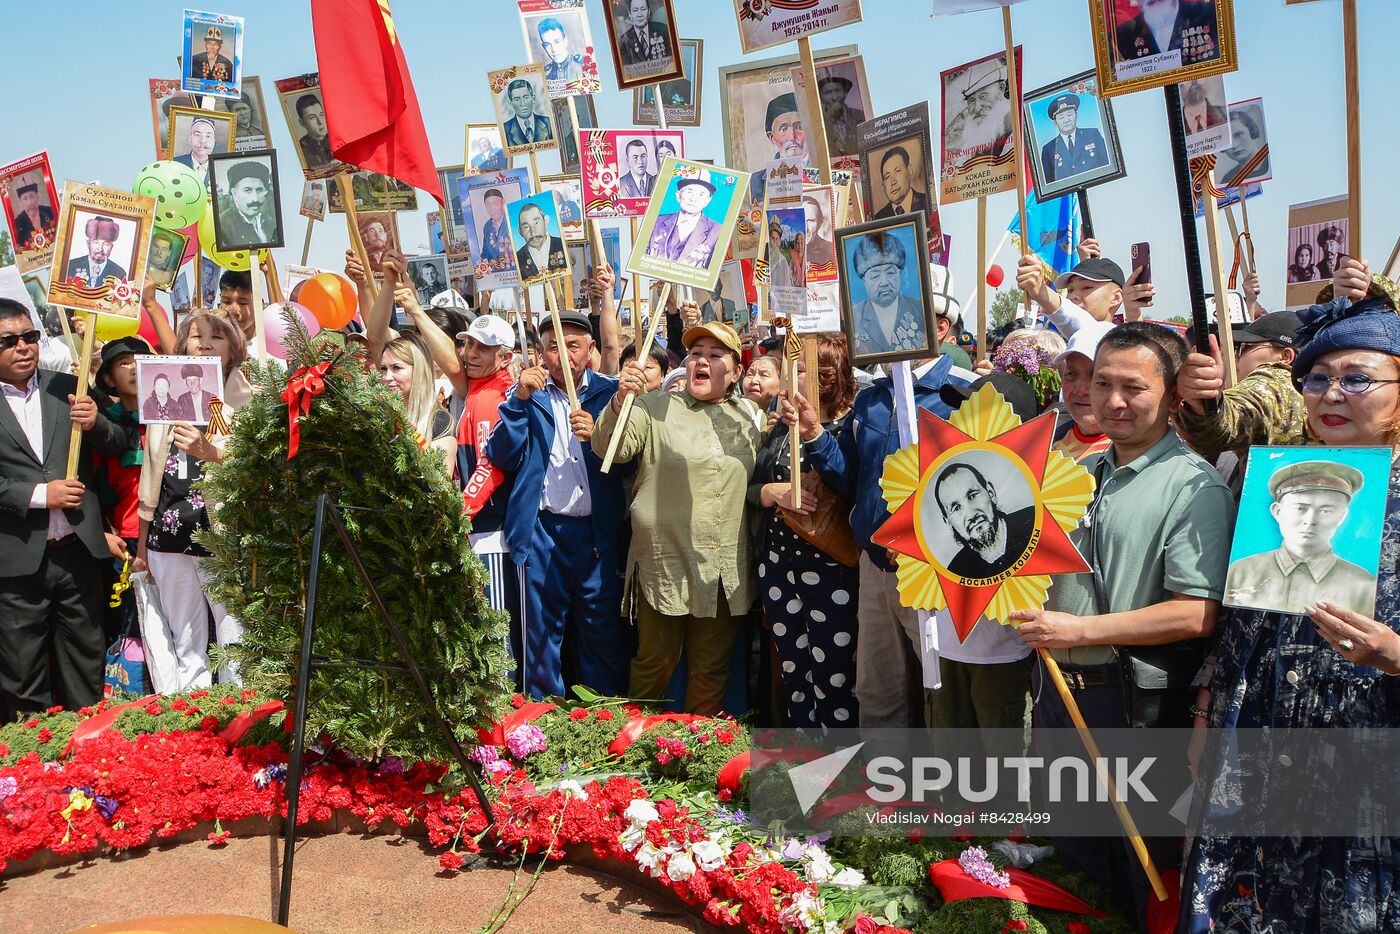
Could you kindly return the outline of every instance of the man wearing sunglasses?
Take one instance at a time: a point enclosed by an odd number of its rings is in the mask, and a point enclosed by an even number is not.
[[[101,561],[122,555],[126,548],[119,538],[105,533],[92,479],[91,450],[116,458],[127,449],[122,429],[100,413],[91,395],[75,396],[79,389],[73,375],[38,370],[40,334],[24,304],[0,297],[0,388],[6,404],[0,407],[0,721],[60,704],[73,708],[94,704],[100,698],[104,656],[102,624],[103,580]],[[65,480],[70,432],[75,425],[83,432],[77,479]]]
[[[1178,413],[1178,426],[1193,448],[1213,463],[1226,451],[1234,452],[1242,464],[1249,445],[1291,445],[1304,443],[1306,416],[1302,396],[1292,384],[1290,367],[1296,354],[1294,346],[1299,319],[1293,311],[1272,312],[1235,331],[1237,384],[1222,391],[1222,363],[1217,356],[1191,353],[1180,374],[1179,389],[1183,403]],[[1212,412],[1209,400],[1219,399],[1219,405]],[[1239,484],[1233,484],[1238,495]]]

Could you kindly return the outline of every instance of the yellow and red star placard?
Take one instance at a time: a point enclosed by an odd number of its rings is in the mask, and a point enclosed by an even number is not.
[[[1087,469],[1052,448],[1055,418],[1050,412],[1023,424],[1003,397],[991,385],[984,385],[947,420],[920,409],[917,440],[887,458],[880,485],[892,516],[872,537],[873,542],[897,553],[897,580],[902,603],[913,608],[934,611],[948,608],[960,641],[965,641],[981,616],[1004,623],[1014,610],[1043,608],[1052,574],[1088,572],[1088,566],[1066,534],[1078,524],[1092,499],[1094,483]],[[1010,555],[1006,570],[991,578],[969,579],[954,573],[936,556],[930,543],[940,536],[947,542],[950,531],[932,528],[930,515],[940,510],[931,498],[932,510],[925,509],[925,497],[934,497],[933,480],[952,462],[980,452],[1003,459],[1011,473],[1024,479],[1033,499],[1034,530],[1022,555]]]

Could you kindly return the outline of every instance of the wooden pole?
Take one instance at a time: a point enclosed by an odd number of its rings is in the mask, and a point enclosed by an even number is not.
[[[806,137],[814,146],[814,155],[822,185],[832,185],[830,152],[818,87],[814,55],[812,51],[810,36],[799,37],[799,51],[804,77],[804,94],[808,111],[814,125],[807,130]],[[819,408],[820,387],[819,375],[815,366],[808,364],[803,393],[806,398]],[[802,335],[803,360],[816,357],[816,338],[811,335]],[[793,472],[796,478],[800,454],[797,450],[797,432],[794,424],[793,445],[795,451]]]
[[[556,347],[560,355],[561,367],[565,390],[569,400],[571,412],[580,409],[570,362],[559,317],[558,306],[552,280],[544,280],[541,284],[544,291],[554,333]]]
[[[977,259],[978,280],[976,284],[978,313],[977,352],[979,357],[988,359],[987,344],[988,320],[987,289],[987,269],[986,234],[987,210],[985,197],[978,197],[977,202]],[[1024,227],[1022,240],[1024,243]]]
[[[1362,244],[1362,177],[1361,136],[1359,116],[1359,74],[1356,0],[1343,0],[1343,15],[1348,184],[1348,217],[1349,223],[1348,252],[1358,259],[1364,256]]]
[[[633,308],[632,320],[633,326],[633,345],[639,345],[643,338],[643,331],[641,321],[641,279],[640,275],[634,275],[632,300]],[[630,248],[633,252],[639,248],[636,242],[638,231],[638,220],[633,216],[630,220]],[[640,365],[645,363],[644,355],[638,354],[637,360]],[[652,308],[653,318],[656,310]]]
[[[258,288],[252,279],[252,272],[250,267],[250,288],[252,303],[254,332],[252,342],[251,355],[260,361],[264,361],[267,356],[262,323],[262,317],[265,306],[263,290]],[[250,260],[261,268],[261,263],[256,257],[258,251],[254,250],[250,252]]]
[[[629,394],[624,400],[621,411],[616,422],[601,468],[603,474],[610,471],[621,437],[635,399],[634,395]],[[640,362],[644,362],[649,354],[655,338],[658,323],[663,316],[653,312],[644,340],[638,351],[636,359]],[[663,309],[668,301],[672,283],[662,282],[659,304]]]
[[[75,397],[80,398],[88,394],[91,368],[90,364],[94,346],[97,315],[90,312],[83,312],[85,325],[80,354]],[[76,480],[81,452],[82,430],[74,423],[71,428],[66,469],[66,480]],[[60,308],[61,315],[65,312]]]
[[[203,296],[203,257],[202,248],[196,236],[192,270],[193,288],[190,311],[203,307],[204,303]]]
[[[1024,144],[1018,70],[1015,54],[1010,7],[1002,7],[1003,30],[1008,69],[1008,86],[1011,103],[1015,166],[1020,230],[1020,253],[1023,257],[1029,253],[1029,237],[1026,214],[1026,193]],[[1029,295],[1025,295],[1024,303],[1029,316],[1031,304]]]
[[[1216,304],[1216,320],[1220,347],[1224,365],[1226,386],[1234,385],[1237,380],[1231,324],[1229,317],[1229,296],[1219,226],[1218,200],[1209,194],[1209,189],[1214,187],[1214,173],[1213,168],[1207,177],[1206,190],[1203,194],[1203,212],[1205,216],[1207,239]]]
[[[306,265],[308,261],[313,232],[316,221],[315,217],[308,217],[307,221],[307,225],[301,257],[301,265]]]
[[[334,177],[340,193],[344,207],[348,233],[352,247],[364,271],[366,288],[372,302],[378,297],[371,265],[358,226],[358,215],[355,205],[351,179],[349,173],[341,173]]]
[[[1110,800],[1158,900],[1165,901],[1168,897],[1166,889],[1151,857],[1146,848],[1143,838],[1126,806],[1117,793],[1116,784],[1072,694],[1055,659],[1046,648],[1039,648],[1038,652],[1064,704],[1087,751],[1107,789]]]
[[[531,183],[534,190],[540,190],[539,175],[535,150],[529,151],[529,157],[531,173]]]
[[[657,109],[658,128],[662,130],[668,129],[664,106],[661,93],[661,85],[658,83],[652,86]]]

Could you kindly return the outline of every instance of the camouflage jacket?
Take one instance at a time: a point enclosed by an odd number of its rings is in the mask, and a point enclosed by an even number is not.
[[[1279,362],[1271,362],[1260,366],[1238,383],[1224,391],[1219,411],[1211,416],[1198,414],[1183,405],[1178,410],[1178,423],[1190,446],[1208,460],[1214,461],[1224,451],[1235,451],[1243,462],[1245,450],[1252,445],[1295,445],[1307,442],[1306,415],[1302,396],[1292,384],[1289,365]]]

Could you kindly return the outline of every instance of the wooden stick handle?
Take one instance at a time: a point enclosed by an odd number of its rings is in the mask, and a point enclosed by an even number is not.
[[[305,266],[308,263],[309,253],[314,227],[316,223],[315,218],[308,217],[306,231],[301,258],[301,265]]]
[[[554,281],[546,280],[541,283],[545,293],[548,310],[551,318],[551,324],[554,331],[556,346],[559,350],[562,374],[571,412],[580,409],[572,372],[559,317],[558,304],[554,288]]]
[[[1203,196],[1203,208],[1215,298],[1215,311],[1218,337],[1224,366],[1226,387],[1234,385],[1237,380],[1237,373],[1229,310],[1229,297],[1221,241],[1218,201],[1207,192]],[[1208,187],[1214,188],[1214,171],[1210,170],[1207,182]]]
[[[1009,7],[1003,6],[1002,11],[1003,28],[1008,71],[1008,86],[1011,102],[1013,138],[1014,142],[1015,174],[1018,203],[1018,215],[1021,234],[1020,239],[1021,255],[1025,256],[1029,251],[1029,234],[1027,229],[1026,202],[1027,195],[1024,168],[1024,137],[1020,99],[1019,78],[1013,38],[1011,12]],[[1025,308],[1029,313],[1031,306],[1030,295],[1024,297]]]
[[[336,184],[340,192],[352,247],[363,269],[366,289],[369,294],[371,303],[377,298],[377,291],[369,258],[358,227],[358,214],[355,206],[351,178],[348,173],[340,173],[335,178]]]
[[[612,466],[621,437],[635,399],[634,395],[629,394],[624,400],[601,467],[601,472],[608,473]],[[636,359],[640,363],[645,362],[654,341],[659,321],[664,316],[653,309],[648,329],[642,344],[639,348]],[[663,309],[669,297],[671,283],[663,281],[658,305]]]
[[[831,162],[823,112],[821,104],[816,72],[815,59],[812,51],[810,36],[801,36],[798,42],[805,87],[804,94],[808,112],[814,125],[807,128],[807,138],[812,141],[815,159],[819,171],[822,184],[827,185],[831,184]]]
[[[667,131],[668,127],[661,90],[661,83],[653,84],[653,92],[656,104],[658,128]]]
[[[1105,782],[1110,800],[1158,900],[1165,901],[1168,897],[1166,888],[1145,845],[1143,838],[1124,802],[1119,798],[1113,778],[1102,758],[1100,751],[1065,680],[1056,660],[1046,648],[1039,648],[1038,652],[1072,720],[1089,756],[1094,762],[1101,778]]]
[[[268,294],[273,303],[281,303],[285,301],[284,294],[279,281],[279,274],[273,253],[270,249],[263,252],[262,270],[264,274],[268,290]]]
[[[980,358],[990,357],[987,350],[988,311],[987,300],[987,267],[986,238],[987,210],[985,197],[978,197],[977,202],[977,256],[978,280],[976,284],[978,313],[977,346],[977,353]]]
[[[1362,245],[1362,162],[1359,99],[1358,31],[1356,0],[1343,0],[1343,19],[1348,180],[1348,217],[1349,221],[1348,252],[1359,259],[1364,256]]]
[[[94,346],[97,315],[90,312],[83,312],[85,323],[77,376],[77,386],[75,397],[80,398],[88,394],[92,355]],[[71,427],[65,478],[72,481],[77,478],[82,442],[82,430],[75,423]],[[60,308],[60,314],[64,313]]]

